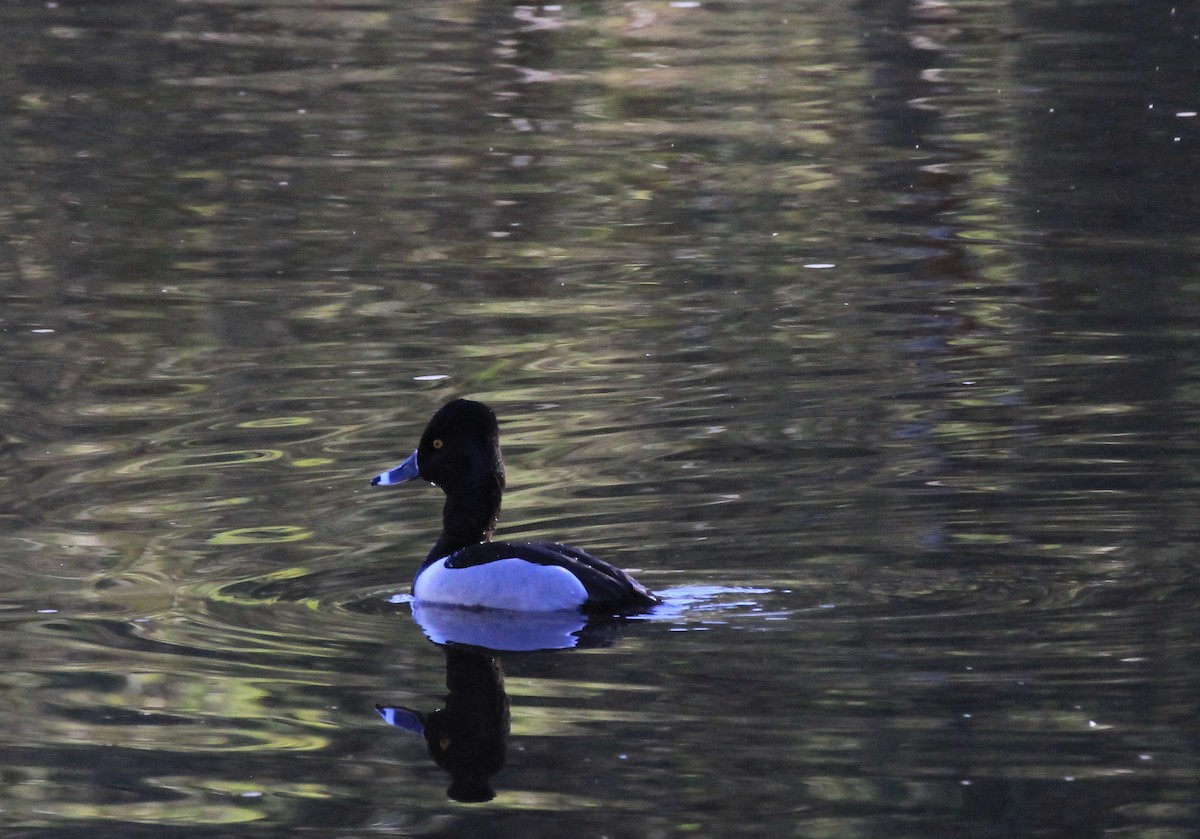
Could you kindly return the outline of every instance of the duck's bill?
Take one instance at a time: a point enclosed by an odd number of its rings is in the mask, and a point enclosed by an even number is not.
[[[393,469],[384,472],[371,479],[370,483],[374,486],[389,486],[413,480],[420,476],[416,450],[405,461]]]

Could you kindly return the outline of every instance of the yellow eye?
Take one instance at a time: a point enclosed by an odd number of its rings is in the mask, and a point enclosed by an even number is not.
[[[447,737],[442,737],[439,742],[439,748],[443,751],[448,750],[451,740]]]
[[[444,444],[441,439],[435,439],[432,443],[433,448],[438,449],[442,448]]]

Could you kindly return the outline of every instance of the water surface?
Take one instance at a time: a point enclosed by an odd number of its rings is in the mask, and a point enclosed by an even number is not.
[[[0,12],[0,197],[0,407],[4,415],[0,503],[0,619],[3,633],[1,826],[19,836],[467,835],[472,836],[1193,836],[1199,828],[1196,599],[1200,163],[1195,10],[1154,2],[595,3],[564,5],[131,1],[6,5]],[[508,734],[489,802],[459,803],[422,739],[383,722],[375,704],[432,711],[446,702],[449,657],[414,620],[404,592],[440,525],[437,489],[371,490],[366,480],[412,449],[429,414],[454,395],[485,399],[501,416],[510,479],[501,531],[512,538],[567,538],[628,568],[669,599],[653,616],[587,632],[577,649],[500,655]]]

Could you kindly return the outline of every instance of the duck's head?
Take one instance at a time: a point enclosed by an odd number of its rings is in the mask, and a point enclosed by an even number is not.
[[[389,486],[421,478],[440,487],[449,495],[477,492],[481,489],[503,490],[505,474],[499,439],[499,426],[494,412],[483,403],[457,398],[440,408],[430,420],[414,453],[397,467],[382,473],[371,480],[372,485]]]

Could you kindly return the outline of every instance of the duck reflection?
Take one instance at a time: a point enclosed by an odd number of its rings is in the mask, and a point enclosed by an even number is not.
[[[492,610],[473,611],[412,603],[414,618],[428,637],[443,648],[446,658],[446,695],[443,707],[427,713],[407,707],[376,704],[376,709],[385,722],[424,737],[432,759],[452,776],[447,795],[460,802],[486,802],[495,797],[490,779],[504,766],[510,723],[510,710],[499,654],[611,645],[620,634],[622,621],[610,619],[600,620],[573,613],[505,613]]]
[[[510,719],[509,702],[504,687],[503,673],[498,659],[477,651],[454,647],[445,647],[448,691],[443,708],[427,713],[404,707],[375,705],[385,722],[424,736],[433,760],[450,774],[451,780],[447,793],[451,799],[463,802],[482,802],[491,800],[495,795],[489,779],[504,766]]]

